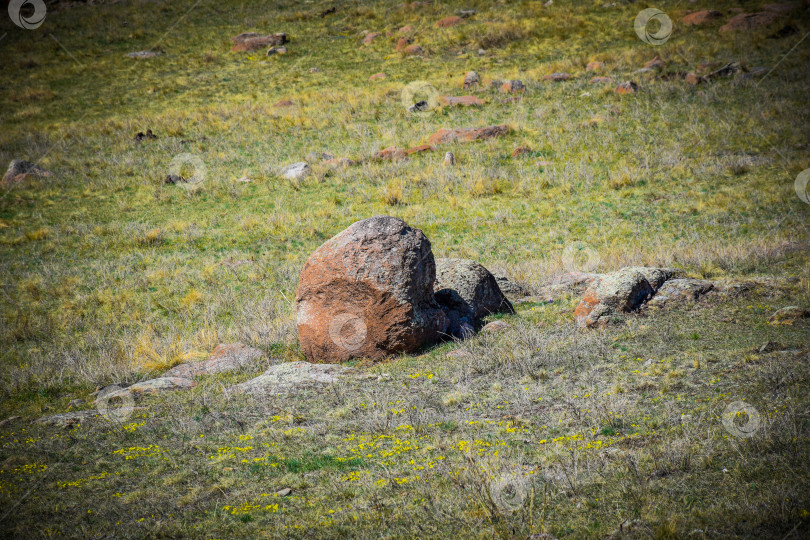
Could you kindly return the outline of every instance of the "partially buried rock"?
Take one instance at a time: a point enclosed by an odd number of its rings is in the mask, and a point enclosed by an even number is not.
[[[731,32],[750,31],[770,26],[777,22],[780,18],[780,14],[772,11],[766,11],[752,14],[746,13],[742,13],[733,17],[724,25],[720,27],[719,32],[724,33]]]
[[[283,45],[288,41],[285,33],[279,33],[268,35],[264,35],[257,33],[251,32],[249,33],[242,33],[230,39],[233,43],[232,52],[238,52],[253,51],[272,46],[279,46]]]
[[[163,377],[179,377],[188,379],[195,376],[234,371],[257,365],[258,360],[265,355],[262,351],[250,347],[242,343],[234,343],[232,344],[220,344],[213,351],[208,359],[200,361],[181,364],[164,373]]]
[[[506,276],[494,273],[495,278],[501,291],[507,298],[512,300],[525,297],[529,294],[529,291],[521,285],[509,279]]]
[[[694,303],[707,293],[712,290],[714,284],[710,281],[695,279],[683,279],[674,279],[666,281],[655,294],[655,296],[647,303],[647,307],[653,309],[665,307],[671,304]]]
[[[33,163],[27,161],[15,159],[11,161],[7,170],[0,183],[7,184],[19,182],[29,176],[36,176],[45,177],[52,176],[53,173],[38,166]]]
[[[311,172],[310,166],[305,162],[299,162],[283,167],[280,172],[280,175],[285,178],[293,180],[301,180],[307,177]]]
[[[618,271],[603,275],[588,287],[582,300],[575,310],[575,317],[578,324],[584,327],[589,327],[606,324],[610,316],[620,313],[628,313],[639,309],[654,293],[654,289],[643,273],[636,268],[625,268]]]
[[[690,13],[683,17],[681,20],[685,25],[701,25],[713,22],[722,16],[722,12],[715,10],[702,10]]]
[[[807,310],[798,306],[789,306],[777,310],[768,320],[768,322],[774,325],[791,325],[802,319],[810,317],[810,311]]]
[[[568,73],[560,72],[555,72],[542,77],[542,80],[547,80],[556,82],[560,82],[569,80],[572,76]]]
[[[503,321],[492,321],[484,326],[481,330],[482,333],[500,333],[512,328],[512,325]]]
[[[474,96],[443,96],[439,99],[444,105],[451,106],[481,106],[485,103],[480,99]]]
[[[639,88],[637,83],[630,81],[625,81],[615,88],[615,92],[621,94],[628,94],[637,92]]]
[[[487,139],[504,135],[509,131],[508,125],[497,125],[478,128],[469,128],[441,129],[432,135],[428,140],[428,144],[435,145],[443,144],[455,141],[466,142]]]
[[[405,158],[406,154],[405,150],[397,147],[389,147],[375,153],[374,158],[378,160],[397,160]]]
[[[501,91],[505,93],[521,93],[525,91],[525,86],[522,81],[518,80],[510,80],[503,83],[501,87]]]
[[[290,363],[283,363],[272,366],[263,374],[255,378],[231,387],[230,390],[235,393],[247,393],[257,395],[272,395],[298,393],[304,390],[323,390],[349,376],[358,373],[355,369],[346,366],[323,364],[315,364],[301,361]]]
[[[455,337],[464,337],[463,326],[478,327],[482,319],[489,315],[499,313],[513,313],[514,309],[501,290],[495,277],[483,266],[471,260],[463,259],[441,259],[436,259],[436,282],[434,288],[437,301],[450,319],[449,334]]]
[[[420,45],[416,44],[412,44],[404,48],[403,51],[405,54],[412,55],[421,55],[425,53],[425,50]]]
[[[296,299],[298,333],[302,351],[309,360],[323,362],[340,362],[357,357],[376,359],[399,353],[415,351],[438,340],[446,331],[449,322],[434,297],[435,264],[429,241],[421,231],[410,227],[400,219],[389,216],[376,216],[355,223],[322,245],[310,256],[300,274]]]
[[[71,427],[88,421],[100,416],[99,412],[94,409],[92,410],[75,411],[45,416],[37,419],[34,422],[38,424],[64,428]]]
[[[96,400],[97,404],[100,400],[111,401],[118,397],[132,396],[133,397],[139,397],[147,395],[155,395],[167,392],[181,390],[186,390],[197,386],[197,383],[187,378],[170,376],[164,376],[133,384],[128,387],[112,391],[105,394],[99,394]]]
[[[481,79],[479,75],[474,71],[470,71],[465,74],[463,84],[463,88],[467,89],[475,87],[481,84]]]
[[[439,20],[435,25],[440,28],[446,28],[454,26],[459,24],[463,22],[463,18],[456,16],[449,16]]]

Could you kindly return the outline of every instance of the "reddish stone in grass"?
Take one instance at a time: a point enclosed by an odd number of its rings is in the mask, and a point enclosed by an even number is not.
[[[421,145],[410,148],[405,151],[406,155],[431,151],[434,151],[435,149],[433,146],[425,144],[426,145]]]
[[[683,17],[681,20],[685,25],[703,25],[714,21],[722,16],[722,13],[716,10],[702,10],[690,13]]]
[[[590,81],[590,84],[595,84],[610,83],[612,79],[610,78],[612,77],[604,76],[595,76],[597,77],[593,77]]]
[[[525,85],[519,80],[510,80],[503,83],[501,87],[501,91],[507,93],[516,93],[525,91]]]
[[[280,46],[287,42],[286,34],[280,33],[268,35],[264,35],[253,32],[248,33],[242,33],[230,39],[234,44],[232,48],[232,52],[242,52],[263,49],[269,46]]]
[[[440,339],[447,329],[449,321],[435,299],[433,288],[436,276],[435,262],[429,241],[421,231],[410,227],[400,219],[388,216],[376,216],[356,223],[321,245],[309,258],[300,273],[296,297],[298,334],[302,352],[311,361],[335,363],[354,358],[380,359],[390,355],[415,351]]]
[[[463,142],[467,142],[487,139],[500,136],[509,132],[509,125],[496,125],[486,127],[474,128],[441,129],[432,135],[428,140],[428,144],[433,145],[438,145],[456,141]]]
[[[382,73],[377,73],[369,77],[369,81],[381,80],[386,78],[387,76],[386,74],[381,72]]]
[[[410,25],[406,25],[402,27],[398,30],[399,35],[400,34],[409,34],[413,32],[414,28]]]
[[[684,78],[685,81],[691,85],[697,85],[701,83],[706,82],[705,78],[700,76],[693,72],[689,72]]]
[[[586,70],[589,71],[595,71],[600,69],[605,65],[601,62],[597,61],[590,61],[586,66]]]
[[[655,58],[647,62],[644,67],[649,69],[656,68],[661,68],[665,67],[665,62],[658,56],[655,57]]]
[[[404,49],[409,45],[412,43],[412,39],[408,37],[401,37],[398,41],[396,47],[396,51],[400,51]]]
[[[761,12],[753,14],[743,13],[731,18],[725,25],[721,26],[719,30],[721,33],[741,31],[750,31],[769,26],[775,23],[779,18],[779,14],[774,12]]]
[[[442,96],[440,99],[443,104],[449,106],[481,106],[485,103],[480,99],[474,96],[468,96]]]
[[[533,151],[528,147],[518,147],[512,152],[511,157],[514,158],[522,156],[528,155]]]
[[[455,16],[449,16],[439,20],[435,25],[440,28],[446,28],[454,26],[459,24],[464,21],[461,17]]]
[[[636,82],[630,81],[625,81],[619,85],[615,88],[615,92],[619,94],[629,94],[637,92],[639,88]]]
[[[366,46],[367,45],[371,44],[373,40],[381,35],[382,34],[377,32],[373,32],[368,34],[364,37],[363,42]]]
[[[569,73],[561,72],[554,72],[556,73],[549,74],[542,77],[542,80],[548,80],[556,82],[560,82],[568,80],[572,77]]]
[[[289,107],[294,106],[294,102],[288,99],[283,99],[285,100],[281,100],[273,105],[273,107],[279,108],[284,107]]]
[[[375,159],[386,160],[402,159],[406,156],[406,152],[402,149],[394,146],[378,151],[374,156]]]
[[[425,53],[424,49],[420,45],[416,44],[412,44],[404,48],[403,51],[405,54],[414,55],[420,55]]]

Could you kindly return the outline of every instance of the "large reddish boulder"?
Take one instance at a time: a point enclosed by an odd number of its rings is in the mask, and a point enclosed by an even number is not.
[[[249,33],[242,33],[230,39],[233,43],[232,51],[237,52],[252,51],[262,49],[271,46],[279,46],[284,44],[288,41],[285,33],[279,33],[268,35],[264,35],[257,33],[251,32]]]
[[[486,139],[500,136],[508,133],[509,129],[508,125],[497,125],[478,128],[469,128],[441,129],[429,137],[428,145],[439,145],[455,141],[466,142]]]
[[[409,227],[403,220],[388,216],[376,216],[355,223],[325,243],[312,254],[301,271],[296,299],[298,333],[303,354],[311,361],[333,363],[359,357],[378,359],[394,354],[414,351],[439,339],[447,331],[448,319],[437,303],[434,294],[435,264],[429,241],[420,230]]]
[[[733,17],[724,25],[720,27],[719,31],[723,33],[741,31],[749,31],[773,25],[780,17],[779,13],[771,11],[762,12],[750,14],[746,13],[742,13]]]
[[[722,16],[722,12],[715,10],[700,10],[688,14],[680,20],[686,25],[703,25],[714,21]]]

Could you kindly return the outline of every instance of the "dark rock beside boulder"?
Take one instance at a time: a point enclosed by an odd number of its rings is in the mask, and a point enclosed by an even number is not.
[[[463,337],[474,328],[480,326],[481,320],[488,315],[498,313],[514,313],[514,308],[501,290],[495,277],[483,266],[471,260],[463,259],[436,259],[436,282],[434,287],[437,300],[447,314],[450,320],[449,334],[455,337]]]

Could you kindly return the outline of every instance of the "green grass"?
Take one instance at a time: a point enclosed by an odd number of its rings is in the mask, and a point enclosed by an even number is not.
[[[649,47],[633,33],[633,18],[646,4],[507,2],[440,2],[405,10],[395,1],[339,4],[335,14],[320,16],[332,3],[202,3],[123,3],[49,9],[43,26],[29,32],[0,20],[7,65],[0,77],[0,163],[16,158],[36,161],[55,175],[0,188],[0,418],[23,416],[0,433],[0,525],[9,535],[254,537],[259,536],[521,536],[546,530],[560,537],[597,537],[631,525],[630,537],[786,537],[807,534],[807,324],[772,327],[764,321],[778,307],[810,304],[808,207],[794,192],[794,177],[808,166],[808,16],[802,9],[786,19],[798,32],[776,39],[769,30],[741,37],[677,24],[685,12],[706,7],[758,9],[759,3],[657,4],[676,24],[665,45]],[[596,251],[600,273],[631,264],[669,265],[697,278],[775,277],[783,286],[727,302],[630,318],[602,333],[574,331],[575,294],[550,304],[523,304],[506,335],[477,337],[468,344],[473,359],[448,359],[453,343],[360,369],[392,375],[380,382],[352,383],[324,394],[256,402],[224,395],[221,389],[254,374],[213,376],[185,394],[150,400],[125,429],[101,421],[63,432],[26,423],[44,414],[64,411],[104,383],[140,381],[224,342],[243,341],[285,360],[301,359],[293,321],[298,270],[315,247],[353,222],[377,214],[392,214],[425,231],[437,256],[470,257],[533,288],[565,270],[563,250],[579,241]],[[470,69],[488,81],[520,78],[529,88],[516,103],[488,85],[474,92],[487,103],[481,108],[443,108],[423,117],[407,113],[400,92],[410,81],[427,80],[443,95],[464,95],[460,82]],[[437,128],[508,124],[512,131],[501,139],[448,146],[398,163],[367,160],[379,148],[422,145]],[[723,79],[692,88],[674,74],[694,71],[700,62],[732,60],[775,69],[765,77]],[[724,407],[737,398],[753,404],[766,419],[757,438],[734,439],[718,421]],[[486,475],[530,474],[523,505],[514,514],[492,505]],[[365,162],[340,170],[313,163],[313,177],[294,183],[276,176],[280,167],[324,150]],[[243,31],[287,32],[288,54],[231,53],[229,38]],[[162,184],[180,154],[193,154],[205,164],[205,181],[194,187]],[[616,83],[635,79],[642,91],[622,97],[608,85],[591,85],[586,63],[596,58]],[[427,55],[409,58],[394,51],[398,28],[410,23]],[[457,27],[437,30],[434,22],[463,8],[475,8],[478,14]],[[160,46],[166,54],[145,61],[125,57],[126,53]],[[662,73],[635,73],[657,54],[668,62]],[[768,340],[798,353],[753,353]],[[542,82],[542,76],[560,70],[575,76],[564,83]],[[128,460],[117,449],[161,447]],[[136,144],[131,138],[149,127],[159,139]],[[412,448],[384,457],[388,450],[396,438]],[[229,457],[216,457],[220,448],[254,447]],[[455,152],[457,167],[443,167],[444,150]],[[362,30],[384,33],[365,47]],[[381,446],[357,456],[359,440]],[[533,150],[522,158],[509,157],[519,145]],[[293,487],[291,498],[271,497],[282,487]],[[280,99],[294,100],[291,108],[273,108]]]

